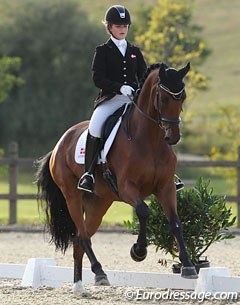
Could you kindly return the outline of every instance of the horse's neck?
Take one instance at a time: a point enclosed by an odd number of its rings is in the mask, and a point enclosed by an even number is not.
[[[148,77],[145,81],[141,90],[141,92],[139,96],[138,103],[139,108],[147,115],[152,118],[157,119],[156,112],[154,105],[156,99],[157,87],[157,83],[158,75],[157,71],[153,71]]]
[[[154,107],[154,100],[156,97],[156,86],[153,87],[146,83],[144,87],[143,87],[137,103],[137,107],[134,108],[133,113],[131,120],[133,127],[135,138],[140,138],[144,137],[146,141],[154,144],[162,140],[164,136],[164,132],[161,128],[157,123],[158,118],[157,113]],[[154,122],[150,119],[157,120]]]

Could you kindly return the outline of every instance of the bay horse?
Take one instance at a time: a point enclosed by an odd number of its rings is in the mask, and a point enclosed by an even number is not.
[[[102,165],[98,164],[95,175],[95,190],[94,194],[84,192],[77,189],[77,183],[84,170],[84,166],[76,163],[74,157],[76,144],[81,134],[87,129],[89,122],[85,121],[73,126],[65,132],[52,151],[37,161],[37,181],[40,200],[46,215],[46,225],[51,235],[51,242],[55,244],[56,250],[60,250],[64,253],[69,246],[73,245],[74,271],[73,293],[78,294],[84,293],[82,282],[82,259],[85,252],[91,262],[91,269],[95,275],[95,285],[109,285],[108,279],[95,255],[91,245],[91,237],[95,234],[101,223],[103,217],[111,205],[113,201],[122,201],[129,204],[134,208],[140,223],[140,228],[137,240],[130,250],[131,256],[135,261],[142,261],[147,255],[146,229],[149,212],[148,206],[143,200],[153,193],[162,206],[178,244],[182,266],[181,275],[186,278],[196,278],[197,274],[194,266],[190,260],[184,242],[181,223],[177,211],[176,189],[174,181],[177,159],[172,146],[180,140],[180,133],[179,124],[181,120],[179,116],[186,96],[185,87],[183,80],[190,68],[190,63],[179,70],[169,67],[164,63],[150,66],[142,83],[137,101],[133,101],[132,109],[128,116],[128,135],[122,125],[120,126],[113,144],[107,156],[107,163],[110,170],[116,175],[117,192],[112,189],[103,178]]]

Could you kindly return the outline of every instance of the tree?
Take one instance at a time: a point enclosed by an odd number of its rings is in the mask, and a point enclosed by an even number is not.
[[[1,130],[0,141],[6,146],[11,139],[19,142],[21,154],[38,156],[50,150],[65,130],[75,123],[88,118],[93,106],[93,100],[97,93],[91,78],[91,63],[96,44],[101,40],[105,31],[101,31],[88,21],[86,14],[80,8],[76,1],[23,1],[17,10],[11,10],[11,18],[0,27],[1,52],[10,56],[17,56],[22,58],[22,67],[19,75],[25,80],[25,85],[18,89],[13,91],[8,101],[0,106],[0,126]]]
[[[203,40],[197,35],[198,29],[196,26],[191,25],[191,19],[192,1],[188,0],[158,0],[157,4],[150,10],[145,7],[140,13],[141,18],[141,22],[136,32],[135,39],[136,43],[142,47],[144,55],[149,63],[164,62],[173,67],[179,68],[183,66],[183,64],[189,61],[191,62],[191,70],[188,76],[188,82],[191,88],[204,89],[207,87],[206,77],[197,71],[197,66],[201,64],[208,54],[209,52]],[[143,22],[143,18],[145,18],[145,22]]]
[[[240,131],[240,120],[239,122],[240,112],[239,107],[229,106],[224,106],[219,109],[222,118],[219,122],[216,133],[220,136],[226,138],[228,145],[222,148],[212,147],[211,152],[211,156],[212,160],[237,160],[238,156],[238,148],[240,145],[240,141],[239,137]],[[213,170],[216,172],[221,174],[219,175],[226,177],[228,182],[231,183],[233,179],[237,180],[237,170],[232,168],[226,168],[222,168]],[[234,189],[235,193],[238,190]]]
[[[16,75],[16,72],[19,71],[21,63],[21,59],[17,57],[3,57],[1,58],[0,59],[0,103],[4,101],[7,97],[11,89],[24,83],[24,82],[21,78]],[[4,155],[4,150],[0,148],[0,157]]]
[[[17,57],[3,57],[1,58],[0,59],[0,102],[3,102],[7,97],[11,89],[15,86],[17,86],[23,84],[24,82],[21,78],[16,75],[16,72],[19,71],[21,64],[21,59]]]

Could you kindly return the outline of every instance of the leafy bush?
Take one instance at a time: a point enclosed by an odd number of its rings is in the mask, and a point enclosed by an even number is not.
[[[235,236],[226,232],[226,230],[234,224],[236,217],[232,217],[231,208],[227,208],[225,197],[221,197],[213,194],[213,188],[209,187],[210,181],[206,181],[202,178],[199,178],[193,188],[189,189],[185,189],[177,193],[178,207],[178,211],[183,227],[183,234],[187,250],[193,263],[198,263],[200,258],[212,243],[226,239],[234,238]],[[169,224],[161,207],[155,196],[151,196],[149,206],[150,214],[147,227],[147,243],[156,246],[156,251],[161,250],[165,253],[170,253],[174,260],[178,255],[177,245]],[[137,216],[134,214],[132,223],[130,220],[124,223],[134,233],[139,233],[139,222]]]

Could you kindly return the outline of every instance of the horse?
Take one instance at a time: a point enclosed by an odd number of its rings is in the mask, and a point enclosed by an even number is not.
[[[88,193],[77,189],[77,181],[83,173],[84,166],[76,163],[74,157],[74,151],[79,137],[88,127],[89,121],[83,121],[71,127],[65,132],[57,143],[53,150],[38,160],[36,176],[40,201],[46,217],[46,227],[50,233],[50,242],[55,244],[56,250],[61,250],[64,254],[68,247],[73,246],[74,269],[73,292],[80,295],[85,292],[82,282],[82,259],[85,252],[90,262],[92,271],[95,275],[95,285],[110,285],[106,274],[96,257],[91,244],[91,238],[97,231],[104,215],[114,201],[121,201],[130,205],[134,208],[139,219],[140,227],[136,243],[134,243],[130,251],[132,259],[139,262],[145,259],[147,255],[147,247],[146,232],[149,209],[144,199],[153,193],[161,204],[178,244],[180,258],[182,266],[181,276],[185,278],[197,278],[196,270],[189,257],[184,242],[181,223],[177,211],[176,189],[174,181],[177,159],[172,147],[181,139],[179,124],[181,120],[180,115],[183,108],[183,103],[186,98],[185,85],[183,80],[190,68],[190,62],[178,70],[163,63],[152,65],[148,67],[145,77],[140,86],[140,91],[137,100],[133,100],[131,110],[125,116],[107,156],[107,167],[114,174],[117,190],[109,185],[103,177],[102,165],[98,163],[95,174],[95,188],[94,193]]]

